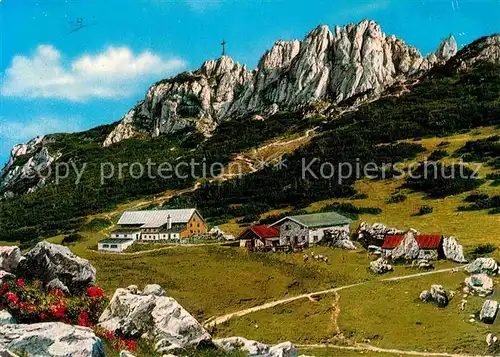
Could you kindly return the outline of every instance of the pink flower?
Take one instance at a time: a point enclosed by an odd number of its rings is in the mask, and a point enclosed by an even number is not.
[[[25,283],[23,280],[24,279],[18,278],[17,281],[17,286],[20,287],[24,287]]]
[[[40,315],[40,319],[43,320],[47,319],[48,317],[48,315],[44,313],[41,313]]]

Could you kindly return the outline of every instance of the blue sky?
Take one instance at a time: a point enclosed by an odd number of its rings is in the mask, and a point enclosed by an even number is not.
[[[481,36],[500,32],[500,0],[378,0],[372,1],[344,0],[310,1],[298,0],[128,0],[117,1],[95,0],[0,0],[0,163],[6,162],[12,145],[40,134],[83,130],[97,125],[116,121],[143,96],[150,85],[158,80],[183,71],[198,68],[204,60],[220,56],[220,40],[226,39],[228,55],[254,69],[262,54],[278,39],[301,39],[318,24],[342,25],[368,18],[379,22],[386,33],[396,35],[426,54],[436,49],[440,41],[452,32],[461,46]],[[79,18],[83,19],[84,28],[71,33]]]

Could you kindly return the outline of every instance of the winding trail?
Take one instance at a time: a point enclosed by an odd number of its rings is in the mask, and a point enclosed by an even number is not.
[[[273,301],[257,306],[238,311],[217,317],[213,317],[205,321],[202,325],[206,328],[212,327],[225,322],[235,317],[241,317],[251,313],[271,308],[280,305],[306,298],[311,298],[317,295],[322,295],[339,292],[339,291],[359,286],[375,281],[385,282],[386,281],[395,281],[414,278],[446,272],[450,272],[456,268],[461,269],[466,266],[458,266],[460,267],[449,268],[426,272],[402,276],[373,280],[360,283],[347,285],[321,291],[303,294],[283,299]]]
[[[444,357],[493,357],[495,356],[481,355],[477,355],[455,354],[435,352],[428,352],[412,351],[393,349],[386,349],[377,347],[367,344],[356,344],[353,346],[344,346],[324,344],[317,344],[315,345],[294,345],[298,348],[305,349],[325,349],[327,348],[343,350],[360,351],[369,351],[373,352],[394,354],[401,355],[420,356],[424,356],[431,357],[429,356]]]

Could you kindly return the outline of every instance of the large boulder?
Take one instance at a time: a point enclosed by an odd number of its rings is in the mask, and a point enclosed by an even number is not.
[[[485,274],[476,274],[470,276],[465,279],[466,288],[467,288],[469,292],[478,294],[480,296],[486,296],[492,293],[494,286],[493,281],[490,277]]]
[[[297,357],[297,352],[294,345],[290,342],[286,342],[270,347],[267,345],[257,341],[251,340],[241,337],[230,337],[215,340],[213,341],[215,345],[227,352],[230,353],[237,351],[243,352],[249,356],[256,357]]]
[[[492,258],[478,258],[473,262],[466,267],[466,271],[472,274],[485,274],[493,276],[498,274],[499,267],[496,261]]]
[[[463,246],[458,243],[455,237],[452,236],[448,238],[445,237],[443,240],[443,248],[444,254],[446,258],[454,261],[460,263],[467,263],[467,261],[464,255]]]
[[[22,258],[20,249],[16,246],[0,246],[0,269],[11,273],[15,273]]]
[[[486,300],[483,304],[481,309],[480,312],[480,317],[479,315],[480,320],[486,323],[492,324],[494,322],[498,309],[499,305],[497,301],[491,300]]]
[[[433,303],[437,305],[439,307],[445,307],[447,306],[449,301],[448,296],[442,285],[432,285],[430,291],[424,290],[420,295],[420,300],[421,300],[425,303]]]
[[[393,267],[389,264],[388,264],[387,260],[383,258],[380,258],[370,263],[370,268],[374,273],[379,274],[383,274],[393,270]]]
[[[102,342],[94,333],[90,328],[69,325],[61,323],[52,322],[48,323],[24,324],[18,324],[0,325],[0,346],[12,351],[22,351],[31,357],[45,357],[49,356],[68,357],[105,357],[104,347]]]
[[[371,225],[366,222],[361,222],[359,227],[357,233],[358,240],[367,242],[371,242],[370,244],[377,242],[382,242],[386,235],[391,235],[404,234],[405,232],[395,228],[388,227],[381,223],[375,223]]]
[[[332,247],[337,248],[349,250],[356,250],[357,248],[351,240],[348,232],[343,230],[326,230],[324,237],[324,243]]]
[[[96,270],[88,261],[75,255],[66,247],[46,242],[40,242],[31,250],[26,255],[19,265],[19,269],[26,278],[39,280],[46,284],[54,284],[54,279],[58,279],[72,294],[80,294],[84,292],[86,288],[95,284],[96,278]]]
[[[184,348],[190,346],[196,346],[202,343],[210,343],[212,337],[198,322],[195,318],[191,315],[173,298],[158,295],[158,289],[143,289],[152,293],[148,295],[143,292],[137,291],[134,286],[132,289],[117,289],[108,306],[99,319],[99,325],[105,329],[127,337],[147,337],[155,341],[155,349],[159,352],[163,352],[178,348]]]
[[[416,231],[409,231],[405,236],[405,237],[399,246],[396,247],[392,252],[392,259],[398,259],[413,260],[418,258],[420,250],[418,243],[415,238]]]

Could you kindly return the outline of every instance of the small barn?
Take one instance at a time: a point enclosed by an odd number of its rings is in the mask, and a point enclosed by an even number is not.
[[[401,244],[405,237],[405,235],[386,235],[382,246],[381,248],[382,250],[382,256],[389,256],[391,255],[393,250],[399,246]]]
[[[125,250],[135,242],[135,239],[129,238],[108,238],[98,242],[98,251],[122,252]]]
[[[421,259],[433,260],[445,258],[443,246],[443,235],[416,235],[415,239],[416,239],[420,249],[418,258]]]
[[[270,227],[262,225],[258,226],[253,226],[246,229],[240,234],[238,238],[240,241],[240,247],[245,247],[250,250],[252,250],[255,248],[263,248],[277,246],[279,245],[280,237],[280,229],[275,227]]]

